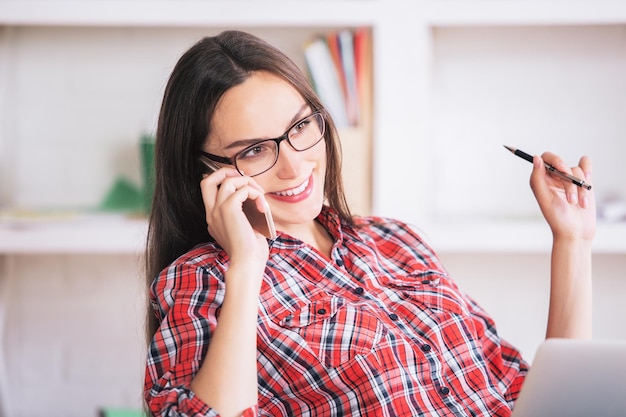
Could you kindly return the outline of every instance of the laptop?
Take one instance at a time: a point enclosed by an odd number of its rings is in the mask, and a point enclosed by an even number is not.
[[[512,417],[621,417],[626,416],[626,341],[575,340],[571,339],[549,339],[540,344],[515,406]]]

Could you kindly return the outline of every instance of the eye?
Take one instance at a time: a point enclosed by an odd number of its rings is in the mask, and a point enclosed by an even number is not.
[[[309,126],[311,122],[311,117],[308,117],[300,121],[295,125],[292,128],[290,132],[290,137],[296,137],[304,132]]]
[[[273,155],[275,146],[274,142],[269,141],[258,143],[247,148],[242,151],[237,155],[236,159],[242,161],[250,161],[256,159],[262,158]]]

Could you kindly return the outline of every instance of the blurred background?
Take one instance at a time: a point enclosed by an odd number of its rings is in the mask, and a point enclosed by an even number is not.
[[[202,1],[140,0],[124,1],[0,0],[0,417],[97,416],[101,409],[140,409],[145,356],[144,321],[146,296],[142,254],[145,236],[146,199],[150,191],[150,146],[166,81],[179,56],[200,38],[230,28],[249,30],[283,49],[307,72],[311,71],[310,44],[345,30],[366,31],[370,44],[361,76],[360,117],[340,128],[345,158],[344,174],[349,199],[357,213],[397,217],[414,225],[433,244],[453,277],[494,316],[501,332],[531,360],[544,335],[548,301],[550,232],[542,220],[527,183],[532,166],[501,147],[506,144],[536,155],[551,149],[574,166],[583,153],[593,157],[599,223],[594,256],[595,338],[626,338],[626,184],[626,39],[626,3],[615,1],[598,1],[362,0]]]

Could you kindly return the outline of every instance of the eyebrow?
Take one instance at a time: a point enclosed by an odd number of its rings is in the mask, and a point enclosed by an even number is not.
[[[269,137],[267,138],[261,138],[243,139],[235,141],[228,145],[223,149],[230,149],[249,146],[262,141],[273,139]],[[304,103],[298,111],[294,115],[290,121],[288,122],[287,129],[291,128],[297,122],[302,119],[307,109],[310,109],[310,105],[308,103]]]

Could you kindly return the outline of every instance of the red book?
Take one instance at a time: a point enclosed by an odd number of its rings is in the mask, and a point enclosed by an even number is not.
[[[358,28],[355,32],[354,38],[355,68],[357,84],[358,98],[360,113],[360,123],[369,123],[371,118],[373,89],[372,82],[373,82],[372,43],[371,31],[367,28]]]

